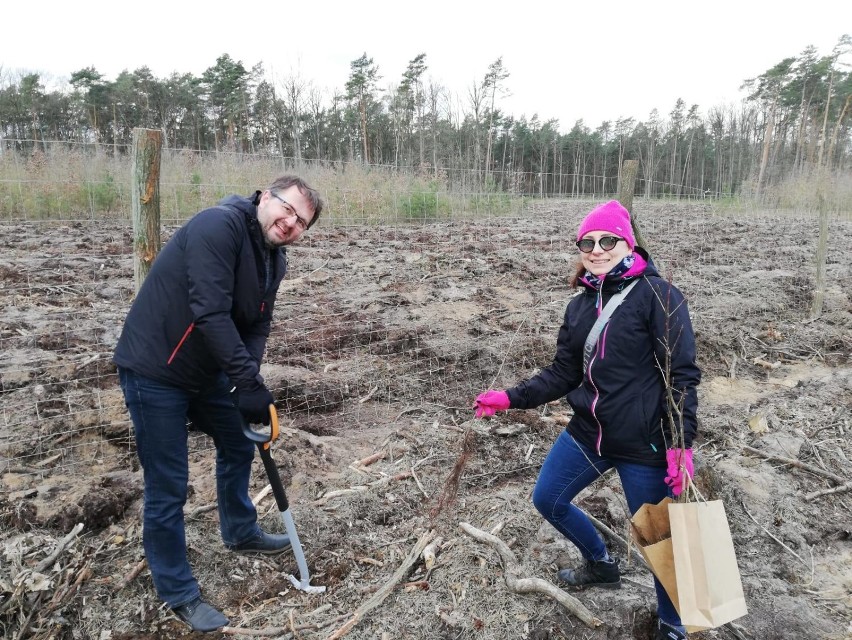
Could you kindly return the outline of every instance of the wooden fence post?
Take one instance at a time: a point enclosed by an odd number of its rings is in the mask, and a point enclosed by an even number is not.
[[[632,205],[636,179],[638,174],[638,160],[625,160],[622,166],[622,176],[619,185],[618,201],[629,211],[632,211]]]
[[[137,128],[133,130],[132,147],[132,213],[135,261],[134,266],[135,286],[137,293],[150,269],[161,247],[159,183],[163,134],[161,130]]]
[[[638,160],[633,159],[624,161],[622,169],[622,177],[618,196],[618,200],[630,213],[631,222],[636,243],[643,248],[648,249],[641,232],[636,215],[632,212],[632,206],[636,180],[638,173]]]
[[[821,315],[825,296],[826,266],[827,256],[828,222],[828,206],[825,197],[821,190],[817,193],[819,213],[819,232],[816,256],[816,282],[810,315],[810,319],[816,319]]]

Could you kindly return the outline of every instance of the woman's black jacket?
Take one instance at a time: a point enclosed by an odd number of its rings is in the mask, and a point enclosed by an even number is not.
[[[532,408],[564,396],[575,412],[566,428],[573,437],[594,450],[600,441],[600,455],[655,466],[665,466],[665,450],[672,445],[672,427],[683,425],[684,447],[690,447],[696,434],[697,386],[702,376],[696,364],[695,339],[685,300],[679,290],[661,277],[648,257],[648,267],[610,319],[596,346],[588,372],[583,373],[583,346],[596,317],[597,291],[584,283],[580,294],[569,301],[558,336],[556,354],[552,363],[533,377],[507,390],[512,408]],[[603,285],[603,304],[624,282],[614,281]]]

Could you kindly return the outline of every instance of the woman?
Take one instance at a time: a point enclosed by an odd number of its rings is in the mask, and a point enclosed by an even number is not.
[[[619,567],[586,514],[572,503],[573,498],[611,467],[618,472],[632,516],[644,503],[657,503],[671,492],[680,495],[687,474],[693,474],[691,445],[696,432],[697,387],[701,374],[695,362],[695,342],[686,304],[680,291],[659,276],[646,251],[636,244],[627,210],[614,199],[593,209],[581,223],[576,237],[582,263],[571,284],[583,290],[568,303],[558,337],[556,354],[551,365],[506,391],[489,390],[476,398],[476,418],[511,408],[532,408],[565,396],[575,413],[545,458],[533,494],[533,503],[545,519],[577,546],[586,562],[581,568],[559,570],[558,578],[575,589],[590,587],[618,588],[621,584]],[[657,640],[680,640],[687,637],[677,612],[661,584],[655,579],[658,602]]]

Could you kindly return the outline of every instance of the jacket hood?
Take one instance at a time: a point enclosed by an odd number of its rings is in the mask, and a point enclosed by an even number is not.
[[[254,196],[250,198],[236,195],[229,195],[218,202],[217,204],[221,206],[231,206],[236,208],[246,214],[256,215],[256,207],[254,203]]]
[[[634,249],[634,252],[640,255],[646,261],[647,265],[645,271],[641,274],[644,276],[652,276],[659,277],[659,273],[652,259],[647,251],[643,248],[637,245]]]

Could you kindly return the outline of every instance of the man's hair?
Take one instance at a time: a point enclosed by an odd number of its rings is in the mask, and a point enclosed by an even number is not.
[[[307,228],[309,228],[317,222],[323,209],[324,203],[318,191],[313,188],[309,185],[300,177],[293,175],[283,175],[275,180],[268,188],[270,192],[277,192],[285,190],[293,186],[297,187],[301,194],[307,198],[313,209],[314,214],[312,219]]]

